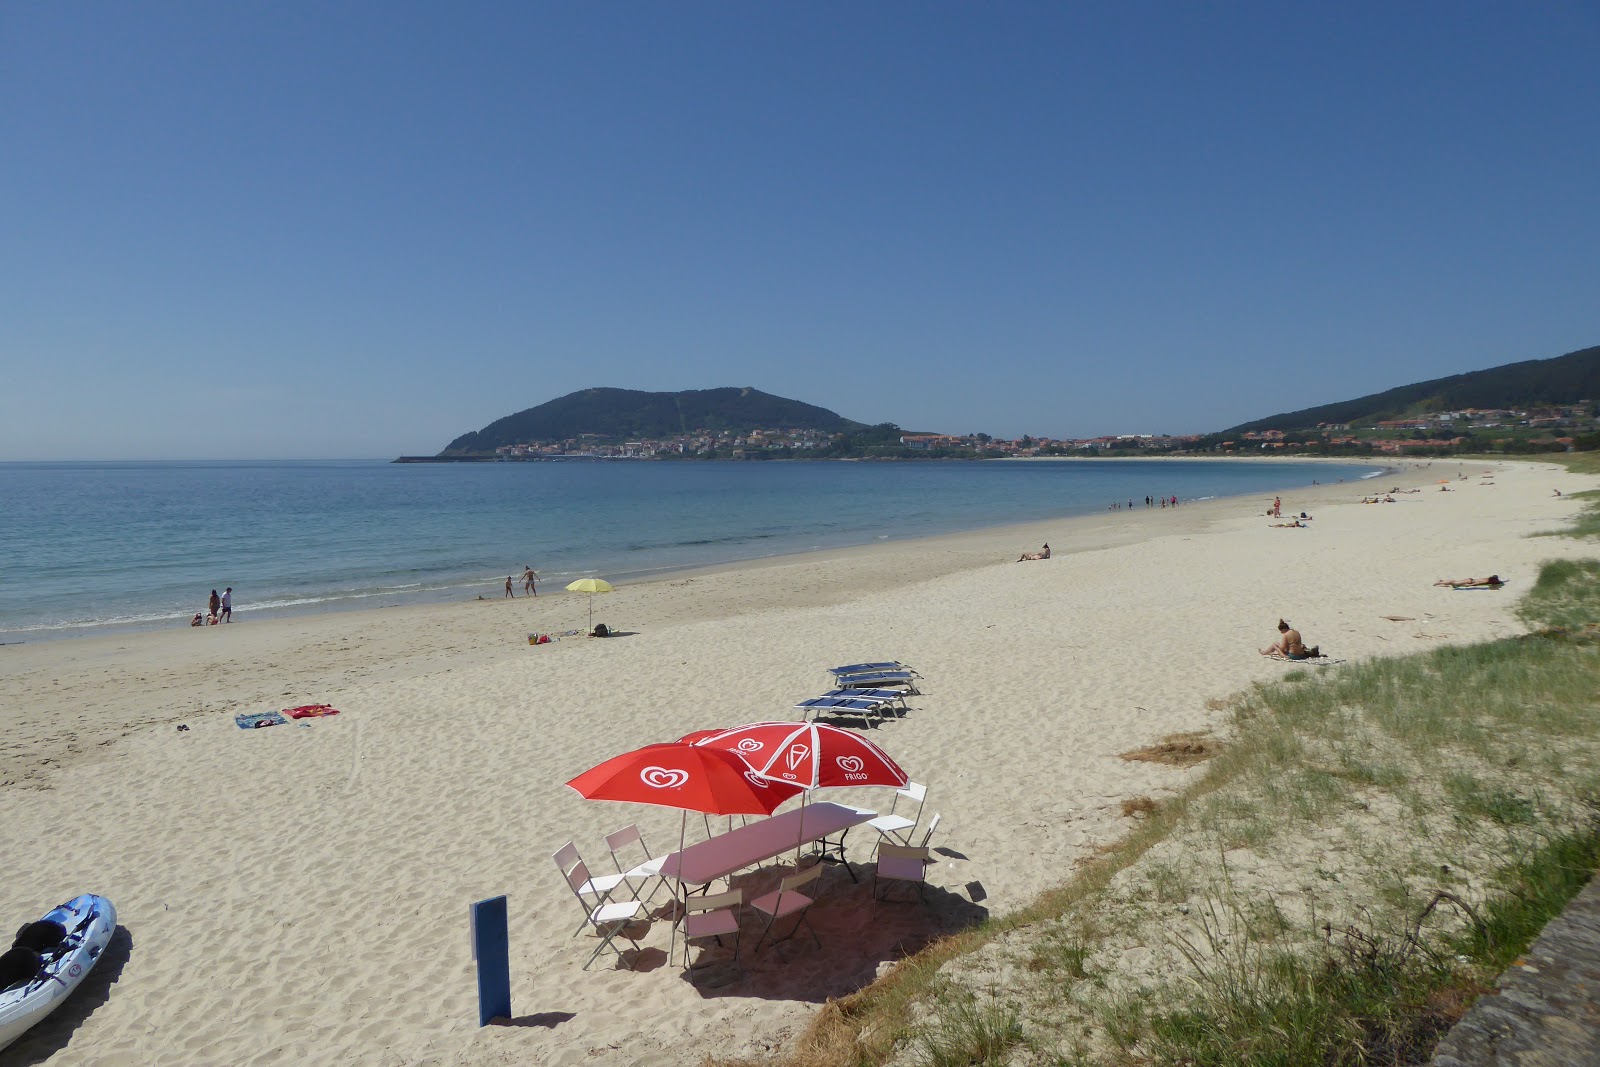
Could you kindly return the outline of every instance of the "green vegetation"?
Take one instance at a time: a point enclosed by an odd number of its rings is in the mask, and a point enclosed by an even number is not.
[[[830,1003],[781,1061],[791,1067],[925,1063],[1232,1065],[1396,1064],[1418,1062],[1472,1001],[1594,872],[1600,854],[1600,561],[1548,563],[1520,609],[1532,634],[1290,676],[1234,700],[1228,741],[1184,791],[1145,812],[1132,833],[1026,909],[939,942],[851,997]],[[1009,977],[1001,990],[992,988],[997,960]]]
[[[732,387],[674,392],[650,392],[610,388],[594,388],[576,392],[494,421],[477,432],[465,434],[452,441],[440,454],[444,456],[493,453],[496,448],[532,442],[555,442],[592,434],[609,440],[663,438],[701,430],[741,432],[777,428],[842,432],[862,426],[827,409],[750,389]]]
[[[1392,419],[1424,413],[1472,408],[1495,408],[1564,405],[1600,398],[1600,345],[1550,359],[1525,361],[1400,387],[1348,401],[1305,409],[1250,422],[1230,429],[1229,434],[1266,430],[1299,430],[1325,423],[1347,424]]]

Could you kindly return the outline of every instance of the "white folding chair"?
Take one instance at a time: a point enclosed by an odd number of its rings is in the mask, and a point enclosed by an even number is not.
[[[627,879],[624,874],[590,876],[573,842],[569,841],[552,856],[559,870],[577,899],[586,917],[573,933],[574,938],[590,924],[589,916],[596,907],[609,902],[612,894],[617,887],[626,883]],[[584,875],[583,879],[574,879],[573,872],[579,866],[583,867]]]
[[[665,883],[665,879],[661,874],[661,868],[667,856],[654,857],[646,845],[636,824],[631,824],[623,829],[606,836],[605,841],[618,873],[631,884],[637,881],[648,887],[651,879],[656,879],[656,885],[646,894],[642,889],[635,891],[635,897],[653,901],[655,895]],[[620,853],[635,844],[645,857],[643,862],[624,867]]]
[[[822,873],[822,864],[816,864],[799,873],[783,878],[777,891],[761,896],[750,902],[750,908],[769,917],[754,951],[758,952],[778,919],[796,915],[795,924],[786,936],[773,939],[773,944],[792,939],[803,924],[810,931],[819,949],[820,940],[808,921],[806,913],[814,902],[813,898],[800,891],[815,881]]]
[[[867,825],[879,832],[881,837],[902,845],[910,845],[910,839],[920,821],[928,787],[923,783],[909,782],[905,787],[897,790],[888,812],[868,821]],[[896,812],[897,803],[903,798],[915,803],[915,818],[909,818]]]
[[[923,899],[923,888],[926,878],[926,869],[930,859],[930,850],[925,846],[911,847],[880,842],[872,890],[874,900],[878,900],[877,886],[879,881],[909,881],[917,884],[919,902]]]
[[[684,969],[690,971],[690,941],[710,937],[721,947],[723,935],[732,935],[734,939],[734,963],[739,966],[739,921],[737,912],[743,901],[743,889],[734,889],[710,896],[690,896],[686,902],[682,923],[685,943],[684,954]]]
[[[645,910],[645,904],[637,899],[618,902],[603,901],[587,911],[585,925],[591,927],[602,940],[583,966],[586,970],[606,948],[611,948],[623,962],[628,963],[621,950],[613,944],[615,937],[622,934],[638,948],[637,941],[627,931],[630,925],[642,917]],[[579,886],[589,881],[589,873],[585,864],[580,860],[567,875],[569,886],[573,887],[575,893],[580,893]]]

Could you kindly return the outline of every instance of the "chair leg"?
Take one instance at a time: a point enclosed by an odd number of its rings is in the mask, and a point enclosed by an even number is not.
[[[610,932],[602,935],[602,942],[594,951],[584,965],[582,969],[587,970],[604,950],[609,947],[618,957],[626,963],[626,958],[621,950],[613,944],[615,937],[622,933],[630,920],[614,924]],[[633,970],[632,965],[628,963],[628,969]],[[634,941],[634,948],[637,949],[637,943]],[[595,930],[600,933],[598,925]]]
[[[802,924],[810,932],[817,947],[821,948],[820,939],[809,922],[808,915],[810,905],[800,911],[790,932],[782,937],[772,939],[766,943],[772,946],[795,939]],[[778,916],[774,916],[769,922],[762,935],[764,939],[777,921]],[[762,943],[759,938],[755,952],[759,952]]]

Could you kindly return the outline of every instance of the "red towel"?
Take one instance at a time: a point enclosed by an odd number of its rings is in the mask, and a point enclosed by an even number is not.
[[[324,704],[312,704],[289,709],[285,709],[285,714],[294,719],[335,715],[339,714],[338,710]]]

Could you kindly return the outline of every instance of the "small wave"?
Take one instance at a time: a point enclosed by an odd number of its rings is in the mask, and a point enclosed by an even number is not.
[[[634,552],[686,547],[699,547],[728,544],[738,544],[775,538],[781,535],[774,533],[751,533],[724,537],[630,544],[624,547],[626,551]]]

